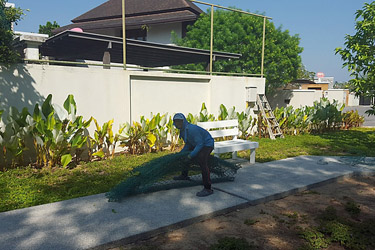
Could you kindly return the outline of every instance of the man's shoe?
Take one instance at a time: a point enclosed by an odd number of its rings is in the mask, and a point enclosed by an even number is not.
[[[189,176],[180,175],[178,176],[173,177],[173,180],[191,180]]]
[[[207,189],[205,188],[201,191],[196,193],[196,196],[201,197],[209,196],[209,195],[213,194],[213,190],[211,189]]]

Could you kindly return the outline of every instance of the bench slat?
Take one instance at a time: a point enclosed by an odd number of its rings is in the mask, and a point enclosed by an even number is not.
[[[258,148],[259,146],[258,142],[254,142],[242,140],[229,140],[231,141],[227,141],[215,142],[214,148],[214,152],[217,153],[223,153],[237,151],[245,150],[254,149]]]
[[[238,120],[223,120],[221,121],[202,122],[198,122],[197,125],[205,129],[219,128],[230,127],[238,127]]]
[[[218,130],[208,131],[214,139],[215,138],[229,136],[238,136],[239,130],[238,132],[238,128],[233,128],[231,129],[226,129]]]

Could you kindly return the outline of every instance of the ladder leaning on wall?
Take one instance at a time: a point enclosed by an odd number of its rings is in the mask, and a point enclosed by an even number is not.
[[[276,139],[277,137],[284,138],[284,137],[283,133],[282,133],[278,122],[275,117],[270,105],[265,95],[263,94],[258,94],[257,97],[257,101],[258,109],[261,114],[262,118],[266,121],[267,129],[268,132],[271,139]]]

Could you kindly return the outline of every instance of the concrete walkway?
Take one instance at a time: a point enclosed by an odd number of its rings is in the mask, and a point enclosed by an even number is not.
[[[255,204],[287,196],[293,193],[332,181],[344,176],[349,176],[357,173],[364,174],[375,174],[375,166],[363,165],[352,165],[338,157],[301,156],[262,164],[258,163],[251,165],[246,164],[240,169],[234,182],[213,184],[215,191],[213,195],[203,198],[196,197],[195,193],[200,190],[201,186],[163,191],[131,197],[120,203],[107,202],[104,194],[96,195],[49,204],[0,213],[0,250],[7,250],[46,249],[63,250],[96,248],[101,249],[111,246],[111,242],[126,242],[135,238],[192,223],[198,220],[205,218],[249,204]]]

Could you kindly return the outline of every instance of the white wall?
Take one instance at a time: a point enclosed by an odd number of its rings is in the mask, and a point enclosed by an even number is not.
[[[353,93],[348,94],[349,90],[345,89],[330,89],[325,91],[319,90],[281,90],[277,91],[275,95],[271,98],[269,98],[270,103],[273,108],[280,107],[293,106],[294,108],[298,108],[302,106],[312,106],[315,101],[319,101],[321,97],[325,97],[331,102],[336,99],[340,105],[344,104],[348,106],[359,106],[359,98],[355,97]],[[286,105],[285,100],[289,99],[290,103]]]
[[[319,101],[322,96],[322,91],[308,90],[280,90],[272,97],[268,97],[270,103],[272,107],[272,108],[281,107],[292,106],[295,108],[299,108],[303,106],[313,106],[314,101]],[[286,100],[290,100],[288,105],[287,105]]]
[[[346,106],[348,90],[340,89],[330,89],[326,91],[324,91],[324,97],[325,97],[331,102],[335,101],[334,100],[338,101],[339,104],[345,104]]]
[[[171,34],[173,30],[176,34],[178,38],[182,38],[182,23],[169,23],[171,24],[151,25],[148,30],[147,35],[147,41],[165,44],[172,44],[172,38]]]
[[[359,104],[360,98],[356,96],[355,95],[354,93],[350,93],[349,96],[348,102],[348,106],[359,106]]]
[[[132,101],[131,112],[133,120],[139,121],[140,116],[150,117],[151,112],[155,114],[160,112],[161,114],[168,113],[171,115],[175,113],[180,112],[185,114],[189,113],[198,114],[201,108],[201,104],[204,102],[209,105],[210,89],[210,81],[209,77],[201,76],[195,78],[191,76],[187,77],[183,75],[179,76],[175,75],[172,77],[166,77],[165,74],[151,74],[148,76],[144,74],[131,76],[131,99]]]
[[[218,76],[212,76],[211,93],[211,112],[217,117],[219,110],[220,105],[223,104],[229,109],[235,106],[237,112],[241,112],[246,109],[246,87],[256,87],[257,93],[260,94],[265,94],[265,78],[250,78],[246,77]]]
[[[11,106],[15,106],[20,109],[27,106],[31,112],[36,103],[42,103],[49,94],[53,94],[53,103],[62,106],[69,93],[74,95],[78,108],[78,113],[88,120],[92,115],[101,124],[115,118],[114,130],[117,130],[120,124],[125,122],[138,121],[141,114],[148,118],[152,112],[172,115],[176,112],[198,114],[202,103],[205,102],[210,113],[217,115],[220,104],[224,104],[228,108],[235,106],[237,111],[242,112],[246,107],[246,87],[257,87],[258,93],[264,93],[265,79],[261,78],[233,77],[219,76],[176,74],[157,72],[110,70],[99,68],[89,68],[45,65],[19,65],[13,69],[0,71],[0,109],[7,109]]]

